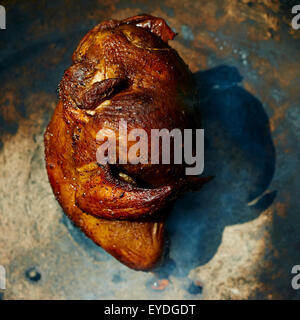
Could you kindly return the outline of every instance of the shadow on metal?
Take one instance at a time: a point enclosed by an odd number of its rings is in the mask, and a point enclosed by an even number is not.
[[[165,274],[171,273],[178,276],[186,276],[191,269],[207,263],[215,254],[221,242],[224,228],[231,225],[244,223],[254,219],[264,210],[270,206],[276,196],[276,191],[270,192],[266,191],[273,177],[275,169],[275,150],[270,133],[269,120],[261,102],[254,96],[238,85],[243,79],[236,68],[224,65],[195,74],[198,90],[199,111],[202,119],[202,126],[205,130],[205,170],[203,175],[213,175],[215,178],[196,194],[192,193],[177,202],[167,222],[170,239],[170,259],[176,262],[176,267],[169,263],[157,270]]]

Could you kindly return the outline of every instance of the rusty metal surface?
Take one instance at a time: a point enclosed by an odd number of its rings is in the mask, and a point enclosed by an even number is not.
[[[3,299],[168,299],[186,298],[195,299],[297,299],[300,295],[290,287],[292,265],[300,263],[300,226],[298,184],[299,173],[300,91],[299,31],[290,29],[290,9],[296,1],[256,0],[196,1],[192,0],[112,1],[105,0],[75,1],[11,1],[1,1],[7,11],[7,30],[0,30],[0,75],[1,83],[0,106],[0,263],[7,269],[7,289],[0,294]],[[111,18],[120,19],[143,12],[163,17],[179,35],[171,44],[180,54],[195,74],[199,90],[199,109],[202,113],[206,139],[205,162],[205,175],[214,175],[215,179],[198,193],[188,195],[178,201],[168,221],[171,261],[160,269],[160,275],[169,274],[169,282],[161,281],[155,287],[153,274],[133,271],[122,265],[91,242],[66,219],[54,198],[45,172],[43,154],[43,132],[53,112],[57,98],[56,89],[65,68],[69,67],[71,55],[81,37],[99,21]]]

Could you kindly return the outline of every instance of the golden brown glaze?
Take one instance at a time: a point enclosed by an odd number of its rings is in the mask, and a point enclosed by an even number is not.
[[[194,85],[191,73],[176,52],[166,43],[175,36],[163,19],[144,15],[130,18],[120,21],[110,20],[97,25],[83,38],[73,55],[73,64],[65,73],[60,85],[60,98],[54,114],[45,134],[45,151],[48,176],[55,195],[67,215],[92,240],[129,267],[142,270],[150,269],[156,264],[162,254],[164,238],[164,222],[168,204],[182,192],[193,185],[200,185],[207,180],[196,178],[186,178],[184,174],[184,165],[153,165],[149,164],[105,165],[97,165],[96,152],[100,144],[96,139],[97,132],[104,128],[113,130],[118,138],[118,128],[120,119],[127,121],[128,131],[134,128],[141,128],[147,131],[150,138],[150,129],[194,128],[193,102],[194,94]],[[128,143],[128,148],[134,143]],[[149,140],[149,154],[151,144]]]

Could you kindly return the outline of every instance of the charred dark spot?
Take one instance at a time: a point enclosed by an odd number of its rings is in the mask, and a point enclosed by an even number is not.
[[[268,31],[271,38],[273,38],[275,33],[274,29],[270,28],[268,28]]]
[[[6,121],[0,114],[0,135],[4,134],[2,133],[7,133],[15,135],[17,133],[19,126],[20,125],[16,122],[14,122]]]
[[[197,281],[193,282],[192,282],[187,289],[188,293],[192,294],[193,295],[202,294],[203,290],[203,286],[201,282]]]
[[[80,136],[79,135],[74,133],[72,137],[73,141],[78,141]]]
[[[26,270],[25,274],[26,278],[32,282],[36,282],[40,281],[42,276],[41,275],[41,274],[36,267],[33,267]]]
[[[112,282],[116,283],[120,283],[121,282],[125,280],[119,275],[121,274],[114,274],[112,278]]]

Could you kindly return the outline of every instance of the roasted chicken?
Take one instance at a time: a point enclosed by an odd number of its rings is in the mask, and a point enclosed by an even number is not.
[[[45,153],[48,176],[56,198],[69,218],[89,237],[113,256],[129,267],[140,270],[147,270],[153,268],[159,260],[163,252],[165,219],[171,204],[182,192],[201,186],[207,179],[188,176],[184,174],[185,164],[114,164],[98,165],[96,158],[96,153],[100,143],[96,138],[97,132],[103,128],[111,128],[118,135],[118,125],[120,120],[127,121],[128,128],[142,128],[150,133],[150,129],[196,128],[194,105],[195,89],[192,74],[177,53],[168,43],[175,35],[163,19],[147,15],[140,15],[120,21],[112,20],[100,23],[84,36],[73,55],[73,63],[65,72],[59,87],[59,102],[45,133]],[[132,145],[128,141],[128,148]]]

